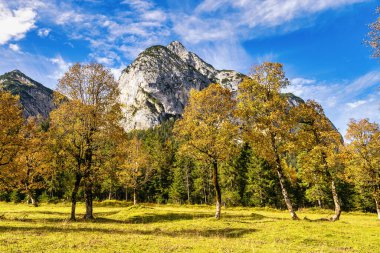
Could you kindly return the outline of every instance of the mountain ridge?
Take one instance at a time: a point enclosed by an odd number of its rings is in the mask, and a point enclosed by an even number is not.
[[[29,77],[17,69],[13,70],[14,71],[7,72],[0,76],[0,90],[3,90],[9,92],[13,95],[18,95],[23,109],[23,116],[26,118],[32,116],[36,116],[40,115],[46,119],[49,115],[50,111],[54,109],[53,99],[53,95],[54,91],[45,86]]]

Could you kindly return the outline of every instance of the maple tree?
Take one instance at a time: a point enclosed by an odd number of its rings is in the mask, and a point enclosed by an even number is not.
[[[342,148],[343,142],[342,138],[338,131],[325,115],[321,105],[311,99],[309,101],[294,108],[292,112],[292,117],[297,121],[294,123],[298,125],[295,138],[295,144],[299,152],[298,159],[298,163],[300,167],[300,174],[303,181],[313,186],[309,190],[314,190],[319,200],[322,196],[322,189],[325,184],[330,184],[331,191],[335,207],[335,215],[329,220],[334,221],[339,220],[341,212],[341,206],[336,186],[338,175],[342,173],[342,165],[339,161],[339,152]]]
[[[357,186],[370,194],[375,202],[376,208],[378,215],[378,219],[380,219],[380,131],[379,124],[370,122],[368,119],[363,119],[358,121],[352,120],[349,122],[346,136],[349,142],[347,146],[347,150],[349,154],[347,161],[348,166],[347,171],[349,175]]]
[[[191,90],[189,100],[183,114],[183,118],[177,121],[174,128],[174,133],[180,141],[180,152],[189,155],[195,159],[211,165],[213,177],[213,182],[216,200],[216,211],[215,218],[220,219],[222,199],[221,190],[219,180],[219,170],[221,163],[227,162],[237,151],[237,136],[238,128],[234,121],[233,113],[236,103],[232,96],[231,91],[222,87],[218,84],[212,84],[202,91]]]
[[[287,189],[285,183],[284,166],[284,159],[287,152],[288,144],[292,134],[293,123],[288,113],[290,106],[286,98],[280,94],[281,90],[289,85],[289,81],[286,77],[281,64],[266,62],[261,65],[255,67],[250,78],[245,78],[239,86],[238,93],[238,99],[237,114],[243,130],[243,139],[248,142],[258,156],[264,159],[274,170],[278,177],[285,203],[291,215],[292,219],[298,220],[299,219],[295,211]]]
[[[23,124],[22,111],[19,102],[19,97],[14,96],[10,93],[0,90],[0,158],[0,188],[8,188],[11,184],[13,171],[14,167],[12,163],[20,148],[22,138],[20,132]]]
[[[75,196],[80,184],[81,180],[83,180],[86,203],[85,219],[93,219],[93,190],[95,175],[98,167],[93,165],[97,162],[95,153],[99,151],[102,140],[109,131],[107,131],[108,127],[117,125],[109,122],[119,120],[119,116],[111,116],[114,114],[119,114],[117,99],[119,93],[116,82],[111,72],[99,64],[86,64],[88,65],[75,64],[69,69],[59,81],[57,91],[68,98],[69,101],[60,106],[55,112],[52,112],[52,120],[62,140],[66,140],[66,146],[76,163],[75,182],[73,193]],[[72,196],[72,206],[75,210],[74,198]],[[72,219],[75,219],[75,212],[72,212]]]
[[[47,147],[45,143],[46,132],[41,128],[41,118],[30,117],[22,128],[21,133],[23,138],[21,146],[15,160],[15,166],[17,167],[17,171],[14,176],[20,188],[24,190],[28,198],[27,202],[31,202],[34,206],[38,205],[36,197],[36,191],[45,188],[45,178],[47,178],[49,171],[49,159]]]

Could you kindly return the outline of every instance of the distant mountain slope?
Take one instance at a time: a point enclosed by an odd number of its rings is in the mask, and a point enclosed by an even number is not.
[[[124,69],[119,80],[120,96],[120,100],[123,105],[123,110],[126,119],[123,125],[126,130],[137,129],[144,129],[152,127],[171,117],[177,117],[181,115],[187,102],[190,90],[193,89],[200,90],[206,87],[211,83],[219,83],[233,91],[237,91],[237,86],[242,80],[244,75],[235,71],[221,70],[217,70],[212,66],[204,61],[194,53],[190,52],[178,41],[174,41],[167,46],[154,46],[147,49],[138,56],[134,62]]]
[[[53,90],[50,89],[39,83],[35,81],[18,70],[15,70],[4,74],[0,76],[0,89],[7,91],[15,95],[19,95],[20,99],[24,112],[25,117],[41,115],[41,116],[46,118],[54,107],[53,104]]]

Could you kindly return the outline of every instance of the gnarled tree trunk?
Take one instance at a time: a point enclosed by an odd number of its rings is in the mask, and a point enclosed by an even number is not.
[[[279,179],[280,185],[285,203],[291,216],[293,220],[299,220],[299,219],[295,211],[294,210],[290,199],[286,188],[284,178],[282,172],[279,167],[277,170],[277,174]]]
[[[216,161],[214,161],[213,164],[213,182],[215,190],[216,198],[216,211],[215,218],[218,219],[220,218],[221,212],[221,190],[219,185],[218,176],[218,165]]]
[[[84,219],[89,220],[94,219],[93,214],[93,199],[92,186],[93,186],[92,182],[86,182],[85,185],[85,199],[86,209],[86,213],[84,217]]]
[[[337,193],[335,183],[333,179],[331,182],[331,188],[334,202],[335,208],[335,214],[330,219],[331,221],[335,221],[339,220],[341,213],[341,208],[339,198]]]
[[[74,188],[71,195],[71,200],[72,204],[71,209],[71,215],[70,220],[76,221],[76,214],[75,216],[76,210],[77,195],[79,188],[81,179],[82,179],[81,175],[78,173],[76,173],[75,182]]]

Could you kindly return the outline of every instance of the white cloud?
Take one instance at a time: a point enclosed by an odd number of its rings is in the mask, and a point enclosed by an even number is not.
[[[368,118],[373,121],[380,122],[380,71],[372,71],[350,82],[344,81],[337,83],[331,83],[321,82],[312,79],[296,78],[291,80],[292,85],[291,85],[284,91],[290,92],[305,99],[313,99],[320,103],[323,107],[327,115],[343,135],[345,134],[347,128],[347,124],[350,118],[360,119],[364,118]]]
[[[0,36],[0,45],[4,44],[12,40],[19,40],[25,37],[25,34],[30,30],[35,27],[36,18],[37,14],[33,9],[29,8],[20,8],[12,9],[7,6],[3,1],[0,1],[0,25],[1,29]]]
[[[159,10],[153,10],[149,11],[145,11],[142,15],[142,18],[146,20],[155,21],[163,22],[164,21],[167,19],[166,15],[163,11]]]
[[[359,106],[366,104],[368,101],[364,100],[359,100],[354,102],[348,103],[346,103],[347,106],[353,109],[358,107]]]
[[[71,63],[66,62],[62,57],[61,55],[56,56],[56,57],[48,59],[55,67],[55,69],[52,73],[54,74],[48,76],[52,79],[53,79],[57,80],[62,77],[64,73],[68,70],[71,64]]]
[[[37,33],[38,35],[38,36],[42,37],[46,37],[50,34],[51,30],[52,29],[45,28],[41,28],[43,29],[39,29]]]
[[[110,69],[115,78],[115,80],[118,80],[120,78],[121,74],[121,73],[126,67],[126,65],[122,64],[121,65],[115,68],[112,68]]]
[[[151,8],[155,5],[150,1],[144,0],[126,0],[122,1],[122,4],[127,4],[131,6],[131,7],[140,11],[143,11]]]
[[[195,12],[186,17],[175,25],[174,30],[187,41],[195,43],[204,40],[227,39],[231,36],[237,35],[244,39],[255,37],[262,33],[268,33],[268,28],[276,28],[281,27],[285,32],[298,29],[304,25],[309,26],[308,22],[300,22],[296,24],[290,22],[301,19],[310,19],[311,15],[330,9],[338,8],[347,5],[367,1],[369,0],[221,0],[217,1],[213,0],[203,0],[197,7]],[[184,15],[175,15],[180,19]]]
[[[0,59],[8,59],[5,61],[0,61],[0,73],[3,73],[18,69],[27,75],[39,82],[53,89],[55,88],[57,83],[57,79],[65,70],[65,61],[59,57],[54,60],[41,55],[37,55],[24,52],[21,54],[5,48],[0,48]]]
[[[9,48],[13,51],[18,52],[20,51],[20,47],[16,44],[9,44]]]

